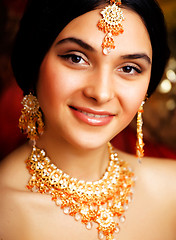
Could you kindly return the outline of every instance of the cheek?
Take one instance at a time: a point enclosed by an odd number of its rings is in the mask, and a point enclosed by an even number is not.
[[[48,59],[46,58],[43,62],[40,69],[39,79],[37,88],[38,90],[38,95],[39,101],[41,106],[52,108],[53,107],[58,107],[60,102],[65,102],[67,99],[72,93],[74,88],[75,88],[74,83],[76,81],[73,81],[72,77],[67,74],[67,72],[59,68],[56,61],[52,61],[52,59]]]
[[[124,85],[121,87],[121,91],[119,91],[119,97],[118,97],[123,110],[124,117],[125,117],[129,119],[129,121],[131,121],[137,112],[143,100],[145,99],[147,92],[150,77],[150,73],[148,76],[143,79],[139,79],[142,81],[138,82],[132,83]]]

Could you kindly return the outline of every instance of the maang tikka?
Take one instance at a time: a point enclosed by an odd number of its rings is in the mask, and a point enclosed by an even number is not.
[[[121,5],[121,1],[119,0],[110,0],[110,4],[103,9],[100,13],[102,15],[102,19],[98,22],[98,29],[102,31],[106,34],[104,38],[102,43],[103,53],[106,55],[110,53],[111,49],[113,49],[115,48],[113,35],[114,36],[116,36],[124,32],[123,31],[122,21],[124,20],[123,11],[118,7]]]
[[[28,138],[34,142],[34,144],[41,134],[43,134],[44,128],[44,124],[42,118],[42,114],[40,110],[40,106],[38,101],[37,98],[30,93],[30,94],[25,96],[22,101],[23,107],[23,108],[21,111],[21,115],[19,119],[19,127],[23,133],[26,133]]]

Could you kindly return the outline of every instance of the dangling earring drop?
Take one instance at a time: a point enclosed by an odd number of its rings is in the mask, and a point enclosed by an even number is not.
[[[145,101],[143,101],[138,111],[137,116],[137,135],[136,150],[136,155],[138,159],[139,163],[141,163],[141,160],[144,155],[144,151],[143,146],[144,148],[143,135],[142,129],[143,123],[142,114],[144,110],[143,111],[143,107],[145,103]]]
[[[22,101],[23,107],[23,108],[21,111],[21,115],[19,121],[19,127],[23,133],[26,133],[28,138],[34,142],[34,144],[41,134],[43,134],[44,128],[44,124],[42,118],[42,114],[39,108],[40,108],[37,98],[30,93],[30,94],[25,96]]]

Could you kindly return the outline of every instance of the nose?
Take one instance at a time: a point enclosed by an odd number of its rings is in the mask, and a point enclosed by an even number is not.
[[[110,71],[103,69],[105,70],[98,70],[91,74],[88,79],[87,84],[84,89],[83,94],[88,98],[90,98],[95,101],[99,104],[102,104],[111,101],[114,97],[114,92],[112,75]]]

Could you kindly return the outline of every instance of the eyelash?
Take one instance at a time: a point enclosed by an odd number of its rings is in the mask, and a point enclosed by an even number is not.
[[[58,55],[62,58],[68,60],[73,64],[81,64],[80,61],[82,60],[85,62],[83,63],[87,63],[88,62],[84,59],[82,59],[84,58],[79,55],[75,54],[67,54],[65,55]],[[74,62],[73,59],[74,58],[76,58],[74,59],[79,58],[78,62]]]
[[[57,55],[59,56],[64,59],[65,59],[71,63],[72,64],[79,65],[77,64],[87,65],[88,63],[88,61],[87,61],[82,57],[78,54],[71,53],[69,54],[61,55]],[[122,70],[124,74],[131,74],[129,75],[141,74],[142,72],[142,70],[140,68],[133,65],[127,64],[127,65],[122,67],[119,69],[122,73]],[[125,68],[130,68],[130,72],[125,72],[125,70],[124,72]],[[75,59],[78,58],[78,61],[76,62],[73,61],[74,57]],[[132,70],[136,71],[134,72],[136,73],[131,73]],[[81,59],[83,62],[85,63],[81,63]]]
[[[133,70],[137,73],[139,74],[142,73],[142,70],[139,68],[135,66],[129,64],[129,65],[124,66],[120,68],[120,71],[124,70],[122,71],[126,74],[130,74],[134,75],[136,73],[131,73],[132,69]],[[130,72],[125,72],[125,70],[124,72],[125,68],[130,68]]]

